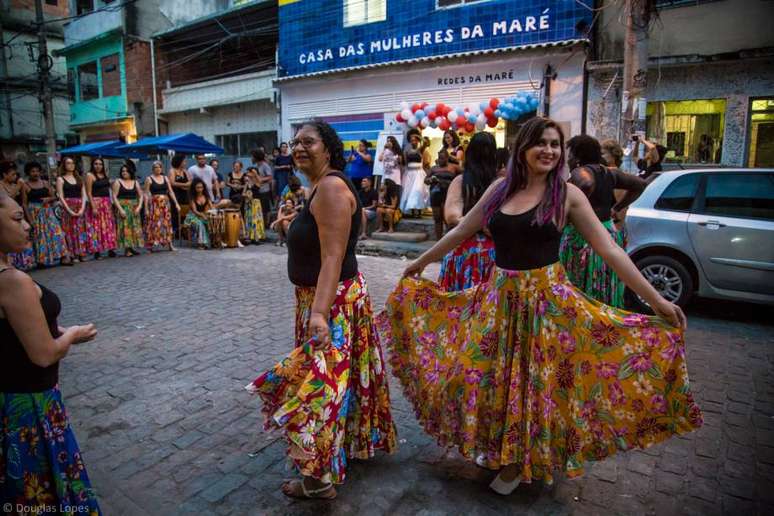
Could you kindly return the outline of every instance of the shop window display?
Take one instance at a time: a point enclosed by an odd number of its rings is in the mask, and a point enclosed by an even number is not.
[[[664,101],[647,103],[647,139],[664,145],[668,148],[665,162],[715,164],[720,163],[725,119],[726,100],[722,99],[701,99],[684,101]]]

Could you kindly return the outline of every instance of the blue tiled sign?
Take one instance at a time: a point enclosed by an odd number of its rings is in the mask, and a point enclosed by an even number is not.
[[[428,57],[563,41],[582,37],[578,29],[591,24],[592,12],[575,0],[482,0],[470,3],[459,2],[457,7],[438,7],[438,0],[280,0],[279,20],[280,24],[279,75],[285,77]],[[374,11],[375,4],[387,4],[383,16],[371,16],[382,21],[354,24],[351,17],[345,27],[345,3],[351,6],[358,3],[367,4]]]

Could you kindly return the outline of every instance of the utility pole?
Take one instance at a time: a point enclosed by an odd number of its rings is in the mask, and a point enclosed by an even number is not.
[[[40,102],[42,103],[46,134],[47,162],[49,169],[51,168],[52,160],[56,153],[56,143],[55,124],[52,100],[52,95],[49,72],[52,66],[52,60],[48,53],[45,23],[43,9],[42,0],[35,0],[36,20],[36,24],[38,32],[38,60],[37,65],[40,84]]]
[[[624,49],[623,90],[620,139],[624,148],[630,140],[632,135],[639,131],[645,132],[645,114],[646,100],[644,96],[647,83],[649,23],[653,5],[653,0],[625,0],[626,33]]]

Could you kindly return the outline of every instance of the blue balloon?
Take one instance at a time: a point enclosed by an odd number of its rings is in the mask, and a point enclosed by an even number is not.
[[[495,117],[500,118],[502,117],[502,111],[499,109],[498,109],[494,111],[494,113]]]
[[[414,113],[414,116],[419,120],[420,120],[426,116],[426,114],[421,108]]]
[[[456,110],[456,111],[458,114],[458,116],[465,116],[465,111],[463,107],[458,107]]]
[[[489,106],[489,102],[487,101],[482,101],[479,105],[481,112],[484,112]]]
[[[532,97],[529,102],[529,104],[532,110],[534,110],[538,107],[539,103],[539,101],[534,97]]]
[[[471,113],[472,114],[468,114],[467,119],[469,122],[475,124],[475,123],[477,120],[477,116]]]

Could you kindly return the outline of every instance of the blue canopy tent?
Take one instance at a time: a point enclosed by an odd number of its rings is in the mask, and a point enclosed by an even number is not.
[[[193,133],[178,133],[160,136],[144,138],[134,143],[120,146],[118,150],[123,151],[136,152],[146,154],[158,154],[167,151],[172,150],[177,153],[190,154],[224,154],[224,149],[209,142],[203,138]]]
[[[113,141],[108,141],[88,143],[66,148],[59,150],[60,155],[77,155],[108,158],[142,158],[143,154],[125,150],[118,149],[126,144],[118,139]]]

